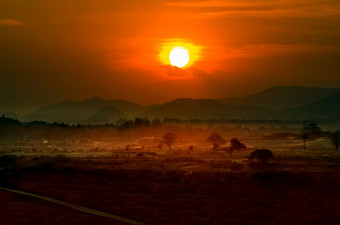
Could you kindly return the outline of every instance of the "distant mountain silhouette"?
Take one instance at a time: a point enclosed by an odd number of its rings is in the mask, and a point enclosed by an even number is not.
[[[177,99],[173,101],[163,104],[155,108],[141,114],[139,116],[143,117],[156,118],[172,118],[189,119],[193,118],[210,119],[258,119],[275,118],[276,111],[268,109],[262,107],[252,106],[246,106],[227,104],[221,102],[216,100],[208,99],[194,99],[184,98],[182,99]]]
[[[67,101],[57,104],[47,106],[39,109],[29,114],[24,117],[25,120],[33,120],[56,121],[78,121],[85,120],[89,118],[99,111],[107,107],[112,107],[117,109],[124,113],[128,117],[133,117],[144,111],[146,111],[152,108],[158,106],[156,105],[144,106],[123,100],[107,100],[96,97],[80,102],[71,101]]]
[[[294,87],[273,87],[257,94],[252,95],[240,98],[231,98],[222,100],[206,99],[192,99],[186,98],[178,99],[159,105],[154,105],[144,106],[123,100],[107,100],[96,97],[81,102],[69,101],[40,108],[24,117],[25,121],[37,120],[41,120],[49,122],[64,122],[99,123],[111,123],[121,118],[126,118],[131,119],[135,117],[164,118],[193,119],[195,118],[200,119],[305,119],[340,118],[340,88],[313,88],[293,86]],[[225,102],[234,102],[232,104]]]
[[[96,124],[115,123],[118,119],[123,118],[127,118],[127,116],[122,112],[116,108],[108,106],[99,111],[89,118],[82,122],[84,122],[90,124]]]
[[[284,110],[281,115],[286,115],[283,117],[290,118],[295,118],[299,119],[308,118],[329,118],[340,119],[340,90],[339,92],[319,101],[307,104],[304,106],[299,108],[295,108]]]
[[[307,104],[321,100],[340,91],[340,88],[323,88],[309,87],[293,86],[287,87],[281,86],[277,86],[265,90],[259,93],[254,94],[243,97],[235,98],[228,98],[220,99],[222,102],[231,104],[248,105],[259,106],[278,110],[301,107]]]

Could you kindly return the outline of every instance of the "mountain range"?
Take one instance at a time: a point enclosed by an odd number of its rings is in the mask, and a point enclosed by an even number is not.
[[[105,122],[105,118],[111,121],[116,120],[120,118],[132,118],[145,111],[152,109],[153,107],[157,107],[157,105],[142,106],[131,102],[119,99],[117,100],[108,100],[96,97],[89,99],[81,102],[69,101],[62,102],[58,104],[51,105],[37,109],[37,110],[24,116],[24,120],[41,120],[51,122],[55,121],[70,122],[86,122],[90,123]]]
[[[237,98],[228,98],[220,99],[222,102],[231,104],[252,105],[260,106],[273,109],[280,110],[291,108],[296,108],[301,107],[308,104],[312,104],[313,102],[320,101],[336,93],[340,92],[340,88],[323,88],[313,87],[291,86],[287,87],[281,86],[276,86],[255,94]]]
[[[236,98],[212,99],[196,99],[184,98],[178,99],[159,105],[149,105],[145,106],[119,99],[115,100],[108,100],[96,97],[81,102],[69,101],[42,107],[20,118],[25,121],[40,120],[51,122],[67,122],[93,124],[113,123],[121,118],[131,119],[135,117],[166,118],[190,119],[194,118],[201,119],[320,119],[329,118],[340,119],[340,88],[321,88],[294,86],[287,87],[280,86],[274,87],[255,94]],[[12,116],[17,114],[11,114],[5,113],[5,115]]]
[[[257,106],[235,105],[231,104],[227,104],[217,100],[209,99],[193,99],[185,98],[183,99],[177,99],[173,101],[166,103],[152,109],[141,114],[142,117],[156,118],[158,117],[165,118],[172,118],[189,119],[193,118],[206,119],[230,119],[237,118],[258,119],[273,118],[272,115],[277,113],[273,110]]]

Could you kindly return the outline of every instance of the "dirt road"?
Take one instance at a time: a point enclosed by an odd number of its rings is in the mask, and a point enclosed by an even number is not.
[[[59,205],[63,206],[82,212],[102,217],[111,219],[117,221],[132,225],[145,225],[147,224],[141,222],[130,219],[115,215],[99,211],[81,206],[69,203],[55,199],[48,197],[36,194],[23,191],[0,187],[0,191],[5,191],[18,194],[35,198],[39,199]]]

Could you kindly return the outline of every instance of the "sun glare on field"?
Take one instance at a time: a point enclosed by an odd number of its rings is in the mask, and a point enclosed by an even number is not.
[[[190,57],[188,52],[189,51],[180,46],[177,46],[172,49],[169,55],[169,58],[170,62],[173,66],[177,66],[177,67],[181,68],[188,64]]]

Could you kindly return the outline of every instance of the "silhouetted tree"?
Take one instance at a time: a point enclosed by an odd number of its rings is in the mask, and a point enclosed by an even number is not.
[[[246,145],[245,144],[240,142],[237,138],[232,138],[230,141],[231,145],[230,149],[233,150],[245,149],[244,150],[246,149]]]
[[[132,120],[125,120],[123,124],[122,124],[118,127],[118,131],[122,131],[129,128],[132,128],[134,124],[134,121]]]
[[[122,118],[118,119],[115,123],[115,125],[119,127],[120,126],[126,123],[127,120],[125,118]]]
[[[208,142],[212,144],[214,150],[218,150],[220,145],[222,145],[226,144],[226,142],[224,138],[219,134],[215,132],[209,136],[206,140]]]
[[[144,124],[145,126],[149,126],[151,123],[149,118],[145,117],[144,120]]]
[[[134,126],[136,127],[140,127],[144,125],[144,119],[136,117],[134,120]]]
[[[308,135],[309,139],[316,139],[321,137],[324,136],[325,133],[322,130],[318,125],[317,123],[309,123],[308,125],[303,127],[303,134],[304,134]]]
[[[254,151],[253,151],[249,157],[249,160],[255,160],[262,163],[268,162],[269,160],[273,158],[273,154],[270,150],[266,149],[258,149]]]
[[[313,132],[320,132],[321,130],[321,129],[318,125],[318,123],[309,123],[308,125],[304,127],[305,132],[306,131]]]
[[[168,132],[167,133],[163,135],[162,139],[162,143],[163,143],[168,146],[170,152],[171,149],[171,147],[176,141],[177,137],[174,133]]]
[[[331,144],[335,146],[336,150],[338,150],[340,145],[340,131],[338,131],[332,134],[331,133],[330,141],[331,139]]]
[[[151,123],[153,126],[160,126],[161,124],[161,122],[159,118],[156,118],[152,120]]]

